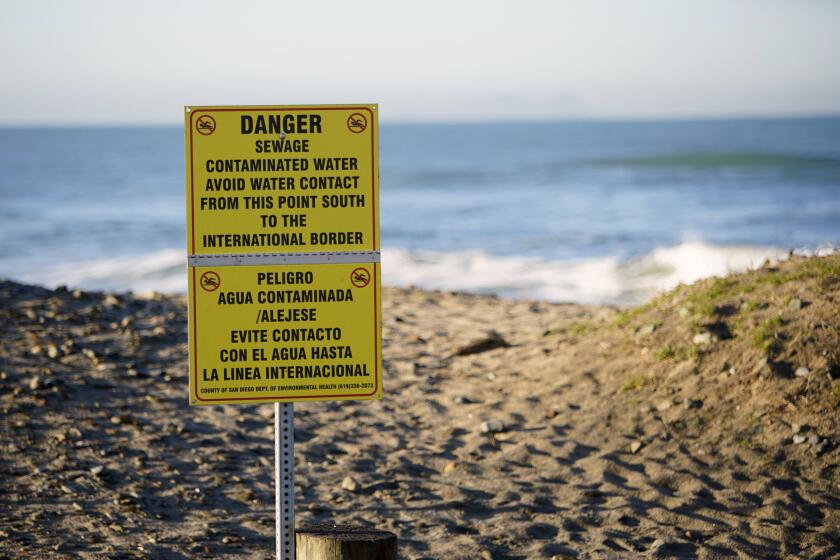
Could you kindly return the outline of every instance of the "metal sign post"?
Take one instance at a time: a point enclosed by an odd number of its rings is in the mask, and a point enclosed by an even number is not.
[[[294,457],[294,427],[293,420],[294,410],[293,403],[289,402],[282,403],[274,402],[275,420],[275,479],[276,555],[278,560],[295,560],[295,523],[294,508],[295,504],[294,479],[295,462]]]

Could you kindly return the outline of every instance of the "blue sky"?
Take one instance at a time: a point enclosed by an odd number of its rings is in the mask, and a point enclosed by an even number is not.
[[[182,105],[380,102],[384,121],[539,119],[544,118],[647,118],[840,113],[840,2],[829,0],[664,0],[446,1],[402,2],[375,0],[332,2],[298,1],[230,1],[0,0],[0,124],[179,124]]]

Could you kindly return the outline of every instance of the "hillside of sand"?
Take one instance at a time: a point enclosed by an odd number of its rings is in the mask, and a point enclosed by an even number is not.
[[[654,558],[836,558],[840,553],[840,490],[838,412],[840,401],[840,256],[791,260],[748,273],[686,285],[633,309],[563,305],[414,290],[384,290],[385,395],[382,401],[296,404],[298,526],[313,522],[353,523],[392,530],[399,535],[401,557],[413,559]],[[273,477],[272,406],[187,407],[186,305],[181,297],[49,290],[8,281],[0,283],[0,558],[273,558]]]

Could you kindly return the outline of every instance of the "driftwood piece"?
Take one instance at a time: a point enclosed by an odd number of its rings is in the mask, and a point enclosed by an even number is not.
[[[454,354],[456,356],[464,356],[481,353],[499,348],[504,348],[512,346],[495,330],[491,330],[483,337],[473,341],[457,349]]]

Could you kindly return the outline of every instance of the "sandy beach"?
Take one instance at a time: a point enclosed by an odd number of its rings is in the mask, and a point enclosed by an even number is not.
[[[503,300],[486,296],[387,288],[383,303],[384,399],[376,402],[329,402],[296,404],[298,527],[313,522],[353,523],[398,533],[400,557],[411,559],[660,558],[837,558],[840,554],[840,421],[840,256],[792,260],[752,272],[684,286],[633,309]],[[273,558],[273,406],[188,407],[185,302],[182,296],[113,294],[45,289],[6,281],[1,283],[0,416],[0,558],[115,558]]]

